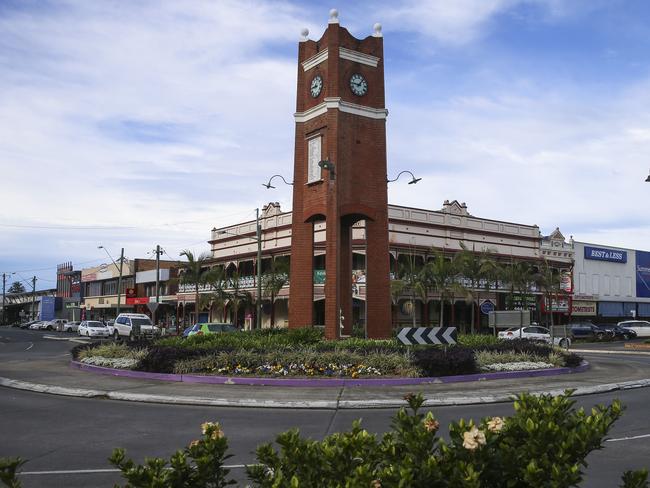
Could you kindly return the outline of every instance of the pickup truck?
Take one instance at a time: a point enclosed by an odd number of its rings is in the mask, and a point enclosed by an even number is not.
[[[123,313],[116,318],[113,324],[108,325],[110,335],[116,340],[124,339],[129,340],[134,340],[141,337],[148,338],[152,338],[160,336],[161,332],[159,328],[153,325],[150,318],[146,314]]]

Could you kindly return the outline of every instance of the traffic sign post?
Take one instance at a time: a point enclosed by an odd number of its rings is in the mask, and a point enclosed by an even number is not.
[[[406,327],[401,329],[396,338],[405,345],[449,345],[456,344],[457,340],[457,329],[454,327]]]
[[[484,299],[486,300],[482,300],[479,308],[483,314],[488,315],[490,311],[491,312],[495,310],[495,304],[489,299]]]

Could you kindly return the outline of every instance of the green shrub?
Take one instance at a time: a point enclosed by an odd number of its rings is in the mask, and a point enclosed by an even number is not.
[[[476,361],[472,350],[461,346],[455,346],[453,347],[430,347],[415,349],[413,351],[414,363],[421,372],[421,376],[430,377],[469,374],[478,372]]]
[[[124,343],[106,342],[93,347],[80,350],[77,356],[78,359],[82,359],[96,356],[113,359],[120,358],[124,358],[140,360],[148,353],[148,349],[138,348],[131,348]]]
[[[119,469],[127,482],[125,488],[183,487],[192,488],[202,488],[206,487],[219,488],[235,484],[234,480],[228,478],[229,470],[224,467],[224,461],[232,456],[226,454],[228,447],[228,442],[218,423],[211,423],[207,422],[202,425],[203,438],[192,442],[189,446],[173,454],[169,461],[159,458],[147,458],[144,465],[137,465],[131,460],[126,460],[126,452],[122,449],[115,449],[109,460],[112,465]]]
[[[22,486],[17,477],[18,470],[26,461],[18,457],[14,458],[0,458],[0,481],[6,486],[10,488],[19,488]]]
[[[475,351],[475,358],[479,368],[483,368],[489,365],[520,362],[547,362],[558,366],[563,365],[563,361],[559,361],[560,357],[552,359],[558,361],[554,364],[551,360],[551,356],[545,357],[538,356],[534,354],[528,353],[489,351]]]
[[[484,347],[491,346],[504,341],[493,335],[481,334],[459,334],[457,338],[457,343],[460,345],[472,348],[473,349],[478,349]]]
[[[425,414],[418,412],[424,401],[422,396],[407,395],[410,412],[403,407],[394,418],[391,431],[379,438],[363,429],[359,421],[354,423],[350,431],[331,435],[320,441],[301,438],[296,429],[280,434],[276,440],[279,451],[270,444],[264,444],[257,448],[258,465],[247,466],[247,473],[255,486],[264,488],[309,486],[330,487],[487,487],[491,488],[512,487],[559,487],[577,486],[582,479],[585,459],[591,451],[601,448],[603,439],[613,424],[622,415],[622,408],[617,400],[609,407],[596,406],[588,416],[582,409],[576,410],[568,392],[558,397],[521,394],[515,402],[515,414],[508,418],[485,418],[478,423],[462,421],[451,424],[449,442],[435,436],[440,425],[431,412]],[[624,487],[646,487],[647,471],[624,474]]]

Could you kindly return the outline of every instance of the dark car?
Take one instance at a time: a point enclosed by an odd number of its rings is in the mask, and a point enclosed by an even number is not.
[[[613,336],[613,338],[626,340],[633,339],[637,337],[637,333],[633,330],[627,329],[617,325],[613,324],[602,324],[598,326]]]
[[[612,338],[614,334],[613,331],[609,331],[598,326],[590,322],[579,322],[570,324],[570,333],[573,339],[588,338],[595,338],[601,340]]]

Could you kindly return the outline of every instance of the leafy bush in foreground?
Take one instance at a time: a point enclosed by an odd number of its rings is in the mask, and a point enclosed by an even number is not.
[[[436,436],[440,424],[430,412],[425,414],[418,412],[424,401],[421,396],[407,396],[410,412],[403,407],[394,418],[391,431],[379,438],[363,429],[357,420],[349,432],[332,434],[320,442],[301,438],[296,428],[277,436],[278,451],[270,444],[264,444],[256,450],[261,465],[248,466],[247,472],[254,485],[262,488],[307,486],[332,487],[437,487],[460,488],[553,487],[557,488],[575,486],[582,480],[586,457],[591,451],[601,448],[603,440],[612,425],[622,415],[622,407],[618,401],[607,407],[597,405],[588,416],[583,409],[576,410],[568,393],[558,397],[521,394],[515,402],[515,414],[508,418],[485,418],[479,422],[461,420],[450,425],[450,441],[444,441]],[[623,487],[647,487],[647,471],[625,473]]]

